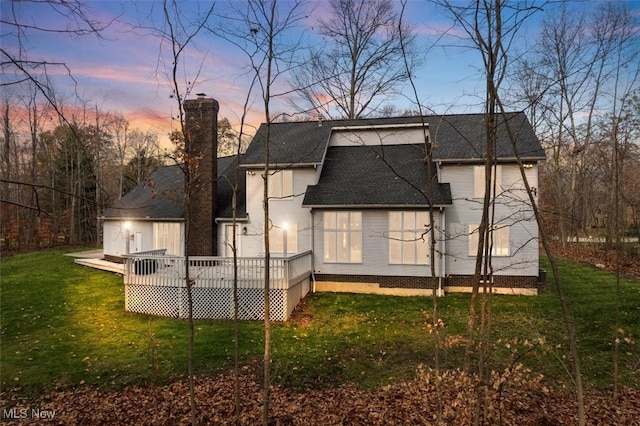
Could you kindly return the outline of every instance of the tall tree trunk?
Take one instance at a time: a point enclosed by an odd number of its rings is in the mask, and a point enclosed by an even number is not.
[[[38,132],[38,109],[36,100],[34,95],[30,111],[31,118],[30,119],[30,164],[30,176],[32,184],[37,184],[38,173],[37,162]],[[30,210],[29,214],[30,230],[29,247],[37,249],[38,247],[38,226],[40,222],[40,215],[38,210]],[[37,191],[34,186],[31,191],[31,205],[35,207],[39,208],[39,203]]]
[[[552,273],[554,281],[559,298],[563,320],[566,329],[569,342],[571,360],[573,368],[573,378],[576,388],[576,394],[578,406],[578,418],[579,426],[584,426],[586,423],[586,418],[584,402],[584,389],[582,379],[581,366],[573,320],[567,302],[566,297],[557,262],[549,243],[550,239],[536,203],[532,189],[528,181],[523,164],[515,142],[517,138],[505,119],[506,126],[520,170],[521,175],[539,230],[540,238],[552,269]],[[501,114],[506,117],[504,107],[498,98],[498,104]]]
[[[272,67],[274,59],[274,26],[276,11],[276,0],[272,0],[270,9],[267,41],[266,76],[266,82],[264,90],[264,104],[265,110],[266,130],[264,142],[264,183],[263,192],[265,263],[264,300],[264,317],[265,339],[264,345],[263,412],[263,425],[268,426],[269,420],[270,393],[271,347],[270,290],[270,255],[269,234],[270,226],[269,203],[269,197],[270,151],[270,134],[271,126],[270,109],[272,74]]]
[[[10,121],[10,111],[9,102],[7,101],[3,103],[3,127],[4,141],[3,152],[4,172],[7,179],[12,179],[11,156],[11,143],[12,137]],[[3,184],[7,186],[5,189],[8,197],[8,184]]]
[[[402,8],[398,25],[398,29],[400,37],[400,45],[403,52],[403,58],[408,76],[408,80],[413,92],[415,103],[422,121],[422,135],[425,148],[425,162],[427,166],[428,190],[427,196],[429,204],[429,227],[426,236],[428,240],[432,291],[431,295],[432,303],[432,328],[434,343],[434,362],[436,405],[436,423],[441,424],[443,420],[443,409],[442,392],[440,384],[440,320],[439,315],[438,292],[440,284],[437,279],[437,274],[435,265],[437,252],[436,247],[438,240],[444,240],[445,230],[436,227],[435,223],[434,204],[435,197],[432,146],[429,131],[428,124],[424,122],[424,114],[416,86],[411,73],[411,68],[406,54],[403,33],[403,19],[407,0],[401,0]],[[436,229],[440,230],[440,237],[436,233]],[[444,257],[444,252],[439,254]],[[441,210],[440,215],[445,214]],[[445,279],[441,275],[440,279]]]
[[[238,275],[238,264],[237,241],[236,233],[237,219],[237,203],[239,175],[239,165],[237,165],[235,172],[235,181],[233,184],[232,207],[232,246],[231,246],[233,258],[233,307],[234,311],[233,316],[234,352],[234,399],[235,417],[234,424],[240,424],[240,411],[241,407],[240,403],[239,362],[239,322]],[[237,157],[239,160],[239,152]]]
[[[191,146],[193,136],[190,130],[185,128],[185,115],[183,104],[185,99],[189,94],[189,88],[185,89],[184,94],[181,89],[178,76],[179,63],[183,51],[196,35],[202,30],[213,11],[213,3],[208,7],[202,16],[198,16],[195,22],[186,23],[184,18],[180,13],[180,4],[174,0],[163,0],[162,6],[164,22],[163,29],[159,30],[162,41],[168,43],[171,50],[170,84],[172,89],[172,96],[177,103],[181,138],[184,144],[181,161],[185,180],[184,195],[185,237],[185,277],[187,293],[189,334],[188,345],[188,370],[190,417],[192,426],[197,425],[197,408],[195,394],[195,378],[194,361],[195,331],[193,315],[193,293],[192,288],[195,281],[191,278],[190,263],[190,242],[191,236],[189,230],[191,222],[191,195],[198,191],[197,184],[199,178],[197,170],[197,162],[202,160],[192,157]],[[192,83],[188,83],[186,87],[192,87]]]

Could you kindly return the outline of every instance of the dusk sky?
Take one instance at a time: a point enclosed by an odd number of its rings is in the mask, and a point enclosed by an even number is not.
[[[99,37],[92,35],[75,36],[61,33],[29,30],[23,35],[22,44],[30,59],[65,64],[71,74],[62,66],[50,65],[47,69],[49,76],[53,76],[57,93],[68,98],[67,104],[72,104],[75,92],[93,109],[96,105],[102,111],[120,112],[130,120],[132,127],[155,129],[163,138],[172,127],[170,118],[177,108],[170,96],[171,90],[162,62],[168,59],[166,46],[162,48],[159,39],[148,30],[140,29],[141,25],[158,27],[162,24],[161,5],[150,1],[89,1],[86,13],[92,19],[109,24]],[[405,16],[417,31],[423,65],[418,70],[416,81],[421,101],[434,112],[479,112],[482,108],[483,79],[479,69],[481,65],[479,52],[460,47],[462,30],[453,26],[452,21],[437,8],[425,0],[409,0]],[[248,60],[244,53],[228,42],[204,31],[187,50],[184,56],[181,81],[198,81],[192,93],[202,92],[220,101],[220,117],[226,117],[233,123],[238,123],[248,88]],[[3,19],[15,12],[20,20],[40,28],[58,29],[71,26],[67,18],[55,13],[50,7],[41,3],[1,1]],[[534,43],[543,13],[538,13],[520,33],[512,49],[521,50]],[[297,30],[316,26],[319,18],[328,16],[328,2],[308,3],[314,10]],[[10,29],[4,27],[0,41],[3,49],[16,53],[18,44]],[[250,123],[255,126],[264,120],[261,103],[255,100],[249,118]],[[185,13],[207,8],[210,3],[202,1],[182,1]],[[413,107],[408,99],[400,95],[388,100],[387,104],[403,109]],[[292,107],[283,99],[274,99],[273,112],[293,112]],[[215,14],[229,13],[229,1],[218,1],[214,9]],[[595,2],[571,3],[574,8],[590,8]],[[640,2],[631,4],[636,13],[640,8]],[[410,89],[407,84],[403,92],[409,97]],[[238,0],[230,3],[235,6],[243,4]],[[309,31],[309,42],[314,42]]]

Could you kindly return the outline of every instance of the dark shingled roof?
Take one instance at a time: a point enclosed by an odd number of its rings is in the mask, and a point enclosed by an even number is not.
[[[420,144],[373,146],[347,146],[329,147],[318,185],[309,186],[304,198],[303,206],[424,206],[429,205],[428,195],[429,193],[424,145]],[[449,184],[440,184],[436,182],[435,167],[433,171],[434,189],[433,205],[448,205],[452,203]]]
[[[456,115],[433,116],[428,118],[431,139],[434,145],[433,156],[435,161],[451,162],[462,161],[477,161],[481,159],[486,148],[485,114],[462,114]],[[512,160],[516,158],[509,132],[509,129],[515,138],[518,153],[523,160],[543,160],[547,157],[524,112],[518,113],[508,113],[505,121],[501,115],[497,115],[496,155],[499,160]]]
[[[317,121],[310,122],[299,122],[271,123],[270,136],[270,164],[278,165],[299,164],[318,164],[322,162],[322,158],[333,126],[326,126]],[[261,124],[244,156],[241,164],[248,164],[259,165],[264,164],[264,139],[266,132],[266,124]]]
[[[403,117],[366,119],[271,123],[270,163],[279,166],[302,164],[320,164],[333,127],[421,124],[422,120],[429,125],[430,133],[434,147],[434,161],[479,161],[486,146],[486,134],[484,126],[485,114],[455,114],[453,115],[430,115],[421,117]],[[506,121],[501,115],[497,115],[497,145],[496,150],[498,158],[504,160],[511,160],[515,158],[513,148],[505,123],[507,121],[515,137],[519,153],[523,160],[545,160],[545,153],[525,114],[521,112],[506,113]],[[267,126],[262,123],[241,163],[247,166],[258,166],[264,163],[264,150],[263,141]]]
[[[184,219],[184,209],[182,199],[184,187],[184,175],[179,165],[164,166],[155,171],[145,183],[138,186],[114,203],[112,207],[106,209],[103,216],[107,219],[138,219],[142,218],[155,219]],[[235,182],[235,167],[237,163],[236,155],[218,158],[218,203],[216,217],[221,218],[232,218],[232,196],[233,192],[230,182]],[[245,173],[241,172],[239,176],[239,187],[237,213],[237,218],[244,218],[246,214],[245,200],[246,184]]]

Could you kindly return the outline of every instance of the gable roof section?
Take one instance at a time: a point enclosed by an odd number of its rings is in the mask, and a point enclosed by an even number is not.
[[[318,121],[271,123],[270,164],[281,167],[318,164],[322,162],[333,128],[353,128],[354,133],[366,126],[420,125],[423,121],[428,125],[431,139],[434,144],[433,161],[454,162],[464,162],[481,161],[486,145],[485,114],[454,114],[452,115],[438,115],[366,119]],[[500,161],[513,161],[515,156],[506,122],[515,136],[519,154],[523,160],[545,160],[545,153],[528,120],[523,112],[505,113],[506,121],[501,114],[496,116],[498,121],[496,154]],[[264,140],[266,125],[262,124],[253,139],[241,163],[248,167],[264,166]]]
[[[178,165],[159,167],[144,184],[138,185],[116,202],[109,208],[104,211],[103,217],[108,219],[113,218],[129,219],[142,218],[148,218],[179,219],[183,217],[182,193],[184,184],[184,177],[182,171]]]
[[[106,209],[103,215],[104,219],[147,219],[180,220],[184,218],[183,192],[184,188],[184,176],[180,165],[162,166],[155,171],[145,183],[138,186],[114,203],[112,207]],[[223,218],[232,218],[232,200],[233,190],[230,182],[235,182],[235,167],[238,161],[235,155],[226,157],[218,158],[218,169],[217,208],[216,217]],[[245,173],[241,172],[239,176],[239,183],[237,217],[242,218],[246,216],[245,196],[246,186]]]
[[[433,157],[434,161],[453,162],[478,161],[482,159],[487,146],[486,139],[485,114],[461,114],[457,115],[433,116],[428,119],[430,134],[433,145]],[[496,154],[498,160],[508,160],[513,161],[516,157],[511,139],[509,135],[509,130],[515,136],[518,153],[522,160],[543,160],[547,157],[525,114],[521,112],[506,113],[506,121],[501,115],[497,115]]]
[[[331,131],[332,126],[325,126],[324,122],[314,121],[301,122],[270,123],[270,145],[269,150],[270,164],[282,166],[301,164],[320,164],[322,160]],[[264,164],[264,140],[266,133],[266,124],[263,123],[259,128],[244,156],[241,164],[257,166]]]
[[[424,146],[420,144],[409,144],[407,145],[372,146],[342,146],[330,147],[327,152],[319,183],[308,187],[302,204],[309,207],[375,207],[380,206],[393,207],[429,206],[428,191],[427,167],[424,162],[425,153]],[[449,184],[441,184],[436,182],[435,166],[433,171],[434,189],[433,206],[448,205],[452,203]]]

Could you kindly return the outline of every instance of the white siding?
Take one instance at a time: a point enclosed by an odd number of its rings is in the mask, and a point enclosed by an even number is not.
[[[333,130],[330,139],[329,146],[351,146],[374,145],[390,145],[413,144],[419,144],[424,142],[424,133],[420,128],[410,127],[399,127],[401,128],[386,129],[386,128],[370,130],[357,129],[349,130]]]
[[[499,195],[496,204],[496,225],[509,225],[509,244],[511,257],[494,257],[492,262],[498,275],[515,275],[538,276],[538,229],[534,219],[517,165],[505,164],[501,166],[501,184],[498,190]],[[482,210],[482,199],[474,198],[474,165],[444,165],[441,169],[441,181],[450,183],[454,206],[446,208],[446,227],[449,237],[446,246],[446,274],[473,274],[475,265],[475,257],[469,255],[469,225],[480,223]],[[538,187],[537,166],[526,170],[528,181],[532,187]]]
[[[113,220],[104,220],[103,248],[104,254],[114,256],[120,256],[126,253],[126,239],[127,231],[125,228],[125,221]],[[135,236],[138,232],[140,235],[140,251],[153,250],[153,222],[147,221],[140,221],[130,220],[131,226],[129,230],[129,236]],[[136,252],[135,247],[134,240],[130,239],[129,249],[131,253]]]
[[[311,249],[311,226],[310,209],[302,206],[304,195],[308,185],[316,184],[316,174],[314,168],[294,168],[293,173],[293,196],[285,199],[273,199],[269,200],[270,218],[272,226],[279,227],[284,224],[297,225],[297,252],[300,253]],[[263,196],[263,185],[262,170],[252,169],[247,172],[247,202],[248,222],[241,224],[241,228],[247,226],[247,235],[241,235],[241,256],[248,257],[258,257],[264,255],[264,213],[262,204]]]

